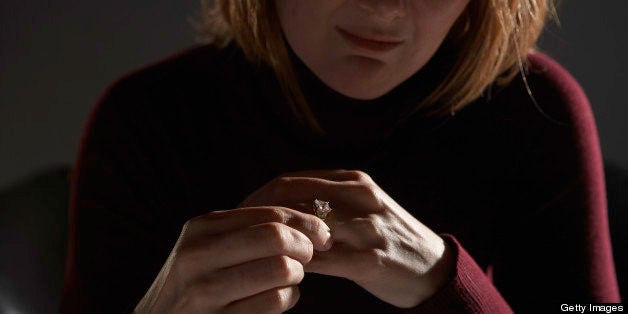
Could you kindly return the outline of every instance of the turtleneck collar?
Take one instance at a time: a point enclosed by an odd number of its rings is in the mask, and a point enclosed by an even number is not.
[[[291,110],[285,101],[271,100],[271,107],[276,116],[287,126],[290,133],[309,146],[313,148],[341,153],[346,152],[359,152],[367,149],[372,150],[376,146],[389,138],[408,121],[407,117],[421,102],[443,79],[452,65],[453,60],[451,51],[441,48],[423,68],[401,84],[383,96],[372,100],[359,100],[345,96],[333,90],[324,83],[290,50],[292,63],[301,89],[309,106],[325,133],[319,134],[303,125],[298,124],[292,116]],[[419,120],[431,125],[435,123],[434,119],[443,121],[443,118],[429,118],[420,116],[420,112],[414,115],[413,120]],[[267,93],[267,87],[263,87]]]

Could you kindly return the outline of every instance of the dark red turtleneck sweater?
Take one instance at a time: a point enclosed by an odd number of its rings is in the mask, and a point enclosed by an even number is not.
[[[430,118],[420,113],[401,119],[446,72],[447,57],[435,57],[424,69],[387,95],[372,101],[356,101],[335,93],[319,81],[298,60],[294,60],[305,95],[328,135],[319,136],[294,123],[271,70],[248,63],[236,46],[219,49],[203,45],[124,77],[110,87],[94,109],[85,131],[74,173],[71,206],[71,247],[62,312],[112,313],[132,310],[149,287],[170,252],[186,220],[213,210],[235,208],[248,194],[283,172],[310,169],[359,169],[369,173],[380,187],[423,223],[455,245],[456,275],[447,286],[410,313],[558,311],[562,302],[619,302],[609,236],[601,156],[594,121],[587,99],[575,80],[550,58],[536,53],[529,56],[528,82],[540,109],[531,101],[520,78],[469,105],[451,118]],[[292,312],[307,313],[399,312],[346,279],[307,274],[300,286],[301,299]]]

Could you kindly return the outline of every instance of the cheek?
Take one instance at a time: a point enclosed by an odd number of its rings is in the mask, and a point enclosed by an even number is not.
[[[300,42],[302,38],[306,42],[309,33],[308,30],[311,30],[311,26],[308,25],[310,20],[308,16],[303,14],[304,9],[303,5],[299,5],[300,1],[286,0],[280,0],[276,2],[277,8],[277,12],[280,22],[284,34],[290,42],[296,41]]]
[[[278,15],[282,29],[290,45],[296,50],[308,50],[312,47],[316,47],[316,43],[321,41],[324,35],[325,29],[329,19],[329,12],[333,7],[334,1],[291,0],[278,0],[276,3]]]
[[[408,54],[409,59],[419,59],[427,53],[429,56],[438,49],[446,37],[453,25],[462,14],[470,0],[428,0],[420,1],[416,0],[413,15],[414,40]]]
[[[445,36],[456,21],[462,14],[469,2],[469,0],[424,0],[420,1],[417,0],[414,7],[413,18],[415,22],[415,27],[418,34],[421,34],[428,38],[435,38],[437,39]]]

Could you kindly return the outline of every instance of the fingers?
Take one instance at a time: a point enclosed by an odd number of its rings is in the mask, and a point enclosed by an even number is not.
[[[294,172],[286,173],[280,177],[307,177],[324,179],[326,180],[339,182],[346,181],[350,181],[371,180],[370,176],[364,172],[357,170],[350,170],[339,169],[335,170],[310,170]]]
[[[250,206],[263,206],[274,205],[278,206],[290,204],[291,205],[305,202],[310,204],[315,198],[324,199],[329,199],[337,193],[333,192],[343,187],[347,183],[327,180],[326,179],[307,177],[280,177],[273,180],[259,190],[254,193],[239,205],[247,207]]]
[[[264,205],[281,205],[277,203],[268,203],[269,200],[281,200],[294,203],[302,202],[304,199],[309,202],[316,198],[330,199],[334,197],[333,193],[328,195],[328,191],[332,191],[338,187],[356,185],[356,183],[365,184],[370,184],[374,183],[370,176],[362,171],[352,170],[310,170],[282,174],[270,182],[250,195],[241,203],[239,207],[246,207]],[[295,182],[300,185],[295,194],[290,188]],[[305,192],[308,194],[303,198],[293,199],[289,196],[299,196]]]
[[[192,219],[187,223],[185,232],[191,238],[200,237],[204,235],[220,234],[235,230],[248,228],[250,226],[272,222],[283,224],[292,228],[304,234],[311,242],[316,250],[327,250],[331,246],[330,233],[330,228],[318,217],[287,208],[266,206],[268,207],[258,207],[242,208],[226,211],[214,212]]]
[[[185,269],[201,269],[207,272],[253,260],[282,255],[288,256],[304,264],[308,263],[311,259],[313,254],[313,244],[303,233],[280,223],[265,223],[230,232],[213,235],[186,244],[180,248],[179,259]],[[181,272],[187,272],[184,268]]]
[[[303,266],[299,262],[284,256],[276,256],[268,258],[252,261],[224,269],[218,272],[197,278],[186,290],[183,297],[179,301],[178,307],[185,308],[194,308],[196,312],[207,312],[211,309],[217,309],[243,302],[252,297],[269,291],[278,290],[284,291],[280,288],[294,286],[300,283],[304,276]],[[292,300],[292,298],[286,298],[282,301]],[[286,302],[280,302],[284,307]]]
[[[362,249],[370,247],[379,247],[383,245],[384,239],[389,238],[393,232],[389,230],[390,226],[377,214],[369,214],[362,217],[354,217],[343,219],[333,219],[326,221],[332,230],[332,236],[335,243],[343,243],[348,244],[355,248]]]
[[[285,173],[269,182],[248,196],[238,207],[248,207],[258,205],[260,204],[253,202],[264,198],[263,196],[268,193],[268,190],[278,186],[284,178],[314,178],[323,179],[323,181],[334,181],[338,182],[349,181],[353,178],[347,175],[347,171],[343,170],[309,170],[305,171],[301,171],[297,172]]]
[[[213,301],[223,305],[255,295],[274,288],[297,285],[301,282],[304,276],[304,271],[301,263],[286,256],[277,256],[253,261],[228,268],[216,273],[204,286],[200,288],[205,296],[212,298],[219,296],[220,300],[213,299]]]
[[[300,296],[298,287],[294,286],[289,286],[287,287],[275,288],[241,300],[232,303],[224,308],[224,312],[236,314],[243,313],[281,313],[286,311],[295,306]]]
[[[332,207],[352,207],[359,210],[365,209],[376,209],[380,202],[379,190],[372,185],[354,181],[345,181],[341,182],[331,181],[325,179],[306,177],[281,177],[274,180],[253,194],[239,205],[243,207],[254,206],[282,206],[300,210],[307,213],[312,213],[311,207],[315,199],[325,200],[331,202]]]
[[[365,249],[357,249],[343,243],[336,243],[332,249],[326,252],[317,252],[311,261],[304,268],[305,272],[310,272],[339,277],[343,277],[356,282],[360,282],[360,280],[368,275],[372,275],[373,265],[385,265],[387,259],[385,253],[381,250],[373,248]]]

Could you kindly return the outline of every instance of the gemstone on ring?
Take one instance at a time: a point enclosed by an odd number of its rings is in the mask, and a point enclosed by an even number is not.
[[[316,216],[323,220],[324,220],[328,217],[327,216],[332,210],[330,206],[328,201],[324,201],[316,199],[314,201],[314,212]]]

